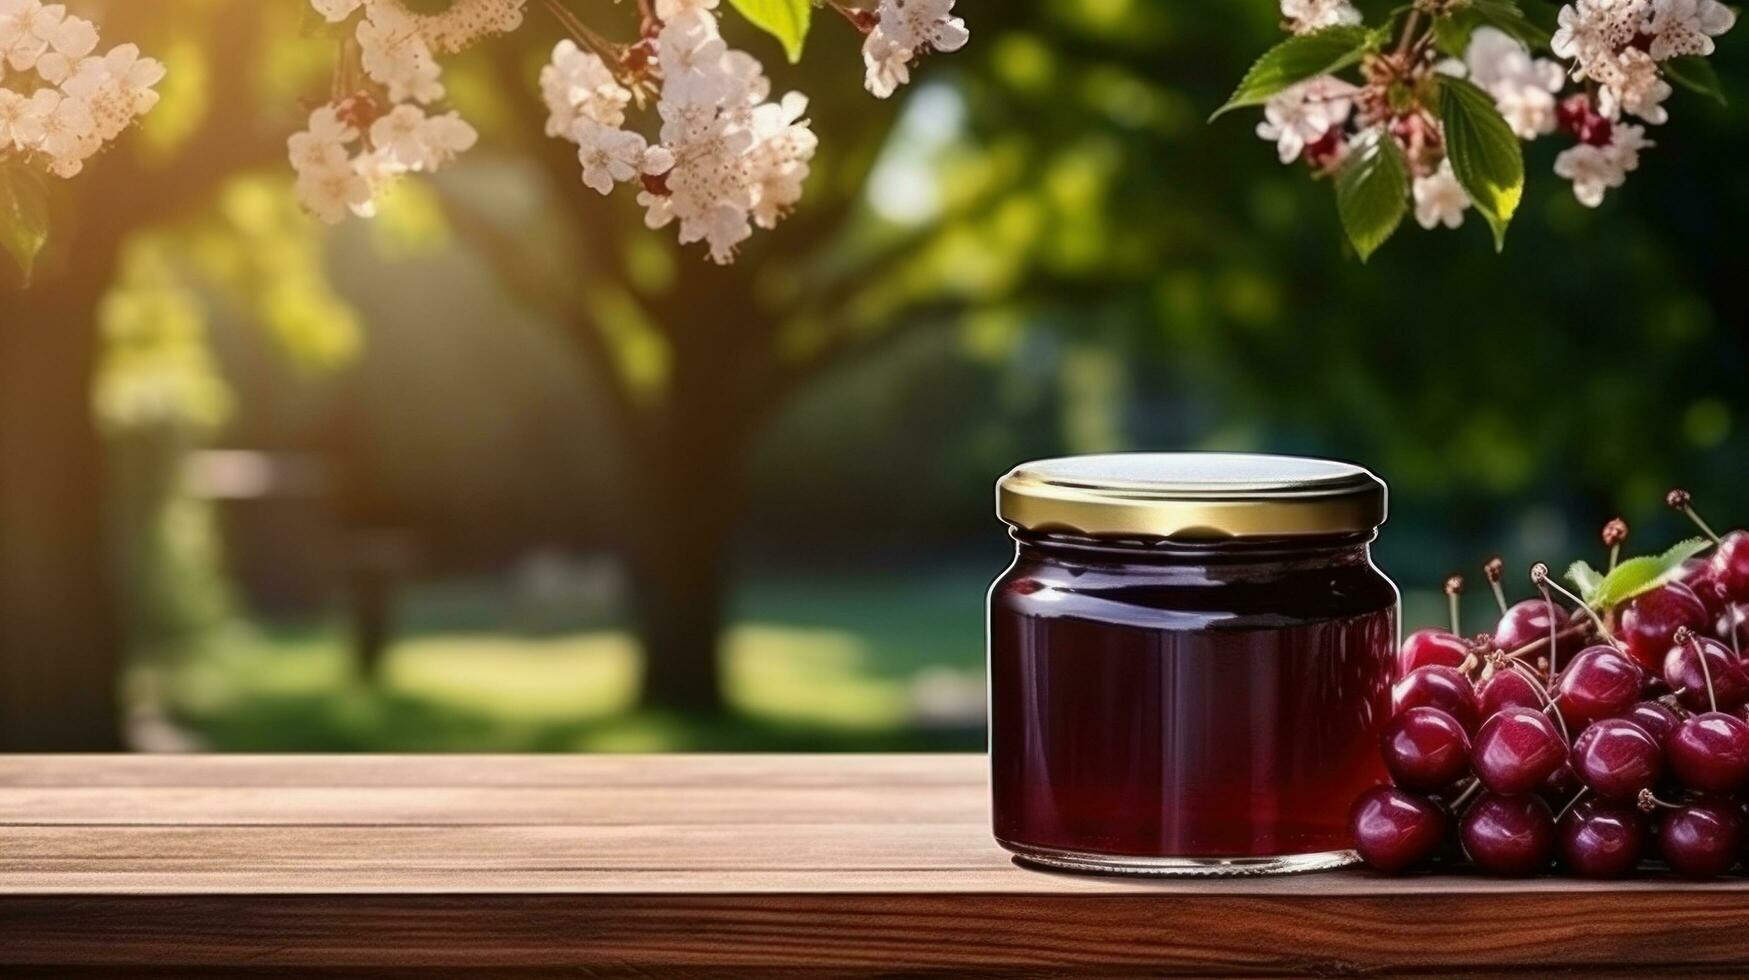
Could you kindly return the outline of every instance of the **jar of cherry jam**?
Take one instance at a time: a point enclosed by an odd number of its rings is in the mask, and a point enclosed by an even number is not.
[[[1029,862],[1077,870],[1184,875],[1253,874],[1326,869],[1352,863],[1347,811],[1358,794],[1385,779],[1376,743],[1389,713],[1399,595],[1371,560],[1370,545],[1386,515],[1386,486],[1366,469],[1338,462],[1278,456],[1191,453],[1089,456],[1028,463],[1010,472],[998,485],[998,512],[1017,544],[1015,561],[990,592],[989,657],[994,832],[1000,844]]]

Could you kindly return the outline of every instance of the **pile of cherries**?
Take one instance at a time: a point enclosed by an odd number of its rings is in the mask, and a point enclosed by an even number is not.
[[[1594,609],[1556,583],[1542,564],[1530,571],[1541,596],[1507,607],[1497,558],[1486,569],[1503,616],[1493,634],[1467,639],[1456,632],[1459,578],[1447,581],[1454,627],[1412,633],[1399,651],[1392,717],[1381,736],[1382,756],[1395,785],[1370,789],[1355,802],[1350,821],[1358,854],[1375,869],[1394,873],[1464,859],[1486,873],[1532,876],[1558,865],[1583,878],[1620,877],[1657,858],[1679,875],[1702,878],[1725,874],[1749,855],[1749,660],[1749,531],[1718,536],[1693,512],[1687,492],[1675,490],[1667,501],[1695,521],[1715,543],[1710,556],[1690,560],[1675,579],[1611,608]],[[1602,533],[1614,567],[1628,527],[1616,519]]]

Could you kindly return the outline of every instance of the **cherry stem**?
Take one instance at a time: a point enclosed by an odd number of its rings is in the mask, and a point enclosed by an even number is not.
[[[1740,647],[1741,607],[1735,603],[1728,603],[1732,648],[1734,656],[1740,660],[1742,656]]]
[[[1619,544],[1611,546],[1608,567],[1608,571],[1606,574],[1614,572],[1619,562],[1620,548],[1621,546]]]
[[[1518,660],[1533,653],[1540,652],[1545,645],[1549,642],[1547,638],[1539,638],[1513,651],[1502,653],[1507,660]],[[1570,626],[1560,632],[1559,636],[1566,637],[1582,632],[1586,627],[1586,623],[1578,626]]]
[[[1508,610],[1508,606],[1501,582],[1501,563],[1499,559],[1494,559],[1485,566],[1485,572],[1491,587],[1492,592],[1503,616]]]
[[[1472,778],[1464,789],[1449,803],[1449,808],[1453,814],[1458,814],[1466,804],[1477,794],[1481,787],[1480,780]]]
[[[1713,683],[1704,650],[1695,636],[1691,633],[1687,641],[1687,646],[1697,655],[1703,674],[1710,708],[1714,712],[1718,711]]]
[[[1636,799],[1637,806],[1642,812],[1649,813],[1655,808],[1678,809],[1680,805],[1660,800],[1650,788],[1641,790]]]
[[[1550,576],[1547,566],[1540,563],[1532,568],[1532,578],[1539,588],[1551,588],[1582,609],[1596,626],[1601,636],[1612,645],[1620,649],[1621,645],[1615,638],[1605,623],[1589,605],[1577,596],[1563,587]]]
[[[1560,728],[1564,739],[1570,744],[1571,738],[1567,724],[1555,698],[1549,692],[1547,688],[1529,668],[1516,661],[1510,661],[1511,668],[1526,680],[1543,701],[1545,713],[1552,713]]]
[[[1552,679],[1558,672],[1558,622],[1560,618],[1560,610],[1551,596],[1546,580],[1538,584],[1548,608],[1550,621],[1549,675]]]
[[[1448,599],[1448,606],[1451,624],[1451,630],[1454,635],[1462,636],[1460,621],[1460,596],[1462,589],[1462,579],[1454,576],[1447,581],[1445,589]]]
[[[1571,800],[1570,799],[1554,818],[1558,824],[1581,800],[1587,796],[1590,791],[1589,787],[1582,786]]]
[[[1678,509],[1686,516],[1712,541],[1716,544],[1722,541],[1720,537],[1688,503],[1684,501]]]

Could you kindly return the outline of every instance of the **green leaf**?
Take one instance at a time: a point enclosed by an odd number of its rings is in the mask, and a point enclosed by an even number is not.
[[[1350,148],[1336,181],[1338,212],[1349,239],[1363,263],[1394,234],[1408,209],[1409,187],[1408,165],[1401,147],[1381,128],[1374,128],[1358,136]]]
[[[1569,567],[1566,577],[1575,585],[1581,598],[1589,604],[1593,603],[1605,579],[1604,575],[1583,561],[1577,561]]]
[[[734,7],[750,22],[774,36],[781,42],[790,62],[799,61],[811,22],[812,5],[810,0],[730,0]]]
[[[1440,76],[1440,111],[1444,124],[1448,153],[1455,175],[1476,208],[1493,229],[1497,250],[1503,250],[1506,231],[1522,198],[1525,176],[1522,148],[1518,139],[1498,110],[1494,98],[1467,80]]]
[[[1593,596],[1585,597],[1591,604],[1599,608],[1609,608],[1680,578],[1684,572],[1684,563],[1712,546],[1712,542],[1699,538],[1693,538],[1681,542],[1660,555],[1634,558],[1620,563],[1599,585]]]
[[[1551,41],[1550,33],[1527,17],[1515,0],[1471,0],[1470,13],[1479,23],[1497,28],[1534,49],[1547,47]]]
[[[1672,82],[1698,94],[1714,99],[1721,105],[1726,105],[1727,101],[1720,78],[1708,59],[1698,56],[1685,56],[1666,61],[1661,66]]]
[[[36,259],[47,241],[49,229],[49,205],[47,184],[39,173],[18,163],[0,164],[0,247],[9,253],[20,269],[25,285],[29,284]]]
[[[1229,100],[1212,116],[1211,120],[1237,108],[1262,104],[1273,96],[1294,85],[1312,78],[1332,73],[1357,63],[1376,42],[1376,35],[1360,26],[1335,26],[1311,34],[1291,37],[1268,51],[1250,68]]]

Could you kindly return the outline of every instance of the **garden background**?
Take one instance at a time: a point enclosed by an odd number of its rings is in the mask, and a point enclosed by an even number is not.
[[[1394,512],[1376,554],[1405,590],[1410,624],[1442,622],[1444,575],[1472,571],[1466,630],[1491,625],[1479,564],[1503,553],[1519,595],[1529,561],[1599,560],[1598,526],[1621,513],[1636,529],[1628,551],[1659,549],[1679,533],[1662,491],[1684,483],[1716,524],[1749,520],[1749,329],[1738,218],[1749,213],[1749,56],[1731,35],[1714,60],[1733,106],[1681,92],[1642,169],[1597,212],[1581,208],[1550,168],[1558,139],[1530,147],[1531,192],[1501,256],[1475,217],[1459,232],[1403,233],[1364,266],[1344,246],[1329,188],[1278,162],[1242,114],[1207,123],[1251,58],[1279,36],[1274,4],[1139,0],[962,1],[973,41],[885,103],[862,92],[855,34],[821,22],[799,66],[741,21],[724,24],[787,87],[807,91],[822,147],[800,212],[721,269],[644,226],[632,201],[583,189],[570,145],[543,137],[534,75],[560,33],[543,17],[450,63],[451,100],[482,130],[482,145],[436,179],[404,181],[376,220],[327,229],[297,212],[284,141],[326,91],[334,44],[305,34],[302,0],[159,0],[101,5],[106,38],[134,40],[170,65],[162,103],[124,143],[56,192],[56,236],[29,291],[0,284],[0,748],[284,750],[867,750],[982,746],[982,591],[1010,554],[992,510],[993,480],[1027,457],[1127,449],[1258,449],[1362,461],[1392,483]]]

